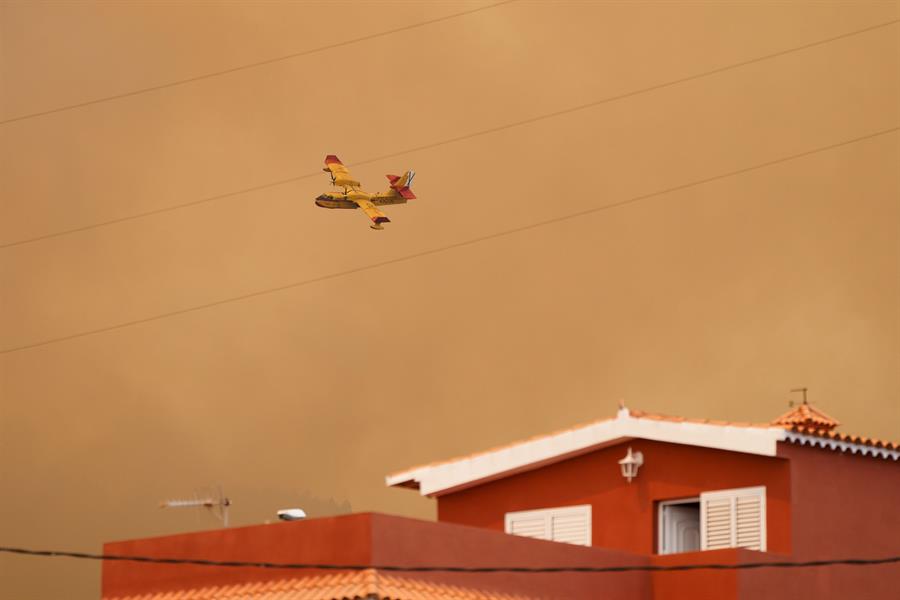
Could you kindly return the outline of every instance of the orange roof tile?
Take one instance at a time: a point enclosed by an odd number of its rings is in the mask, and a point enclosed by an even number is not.
[[[843,442],[893,450],[900,450],[900,443],[884,440],[870,438],[843,433],[832,430],[812,427],[808,427],[801,425],[796,425],[785,429],[790,431],[806,435],[830,439]]]
[[[804,402],[769,423],[756,423],[687,418],[647,412],[629,408],[630,417],[668,421],[706,424],[722,426],[741,427],[768,428],[775,426],[797,433],[867,446],[883,448],[890,450],[900,450],[900,443],[841,433],[834,430],[839,426],[840,422],[826,414],[811,404]]]
[[[287,579],[190,589],[117,597],[104,596],[104,600],[368,600],[372,599],[387,600],[538,600],[535,598],[501,592],[482,590],[388,574],[372,569],[366,569],[361,571],[343,572],[292,579]]]
[[[431,467],[488,454],[516,446],[523,443],[554,436],[591,425],[613,420],[614,416],[590,421],[566,428],[556,430],[546,433],[538,434],[511,442],[499,445],[480,451],[447,459],[421,464],[388,474],[389,477],[417,469]],[[415,485],[409,485],[405,487],[418,487]]]
[[[852,443],[894,450],[900,449],[900,444],[838,433],[832,430],[838,426],[839,422],[813,406],[804,402],[776,419],[770,423],[755,423],[681,417],[648,412],[636,409],[628,409],[620,402],[620,409],[625,409],[632,418],[679,423],[690,423],[729,427],[756,428],[768,429],[780,427],[787,431]],[[390,474],[388,478],[421,469],[433,467],[486,455],[532,441],[543,439],[615,419],[614,417],[599,419],[519,440],[480,451],[444,460],[423,464]],[[392,484],[419,489],[418,481],[410,480],[402,483]]]
[[[773,424],[729,421],[709,419],[690,418],[653,413],[635,409],[629,409],[629,416],[636,418],[683,423],[691,423],[735,427],[770,428]]]
[[[818,430],[831,431],[841,423],[806,402],[802,403],[779,417],[772,422],[773,425],[780,425],[789,429],[795,426],[801,426]]]
[[[418,469],[436,466],[489,454],[524,443],[554,436],[586,427],[592,425],[612,420],[616,417],[607,417],[586,422],[545,433],[539,434],[465,455],[418,465],[388,474],[389,477]],[[627,409],[630,417],[651,420],[704,424],[723,426],[763,428],[771,428],[773,424],[765,423],[734,422],[708,419],[690,418],[653,413],[635,409]],[[417,487],[416,485],[408,484],[403,487]]]

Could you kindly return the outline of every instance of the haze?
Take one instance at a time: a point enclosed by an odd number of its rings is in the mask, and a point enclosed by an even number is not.
[[[204,512],[158,510],[157,503],[220,484],[233,501],[232,524],[262,523],[282,507],[301,506],[312,516],[372,510],[433,519],[433,504],[412,491],[385,488],[386,473],[610,415],[619,399],[646,411],[733,420],[768,421],[787,409],[791,388],[808,386],[810,402],[842,422],[842,431],[900,439],[900,84],[898,2],[710,3],[539,2],[519,1],[290,59],[171,87],[0,124],[0,545],[96,552],[108,541],[217,527]],[[487,6],[487,2],[117,3],[5,3],[0,6],[0,118],[4,121],[259,62]],[[360,212],[319,210],[312,202],[330,183],[320,167],[327,153],[337,154],[368,189],[386,188],[385,174],[416,169],[415,201],[385,210],[393,222],[377,233]],[[0,555],[0,595],[13,598],[99,598],[99,564],[85,561]],[[650,88],[869,28],[873,29],[664,87]]]

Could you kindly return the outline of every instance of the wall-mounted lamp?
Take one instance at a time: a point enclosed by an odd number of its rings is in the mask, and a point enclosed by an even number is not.
[[[625,457],[617,462],[620,464],[622,475],[628,480],[629,484],[637,475],[639,467],[643,465],[643,456],[641,452],[632,452],[632,448],[630,446]]]

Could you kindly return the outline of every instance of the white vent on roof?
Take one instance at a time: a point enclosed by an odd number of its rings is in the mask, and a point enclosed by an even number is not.
[[[766,551],[766,515],[765,486],[708,492],[700,494],[701,550],[707,550],[741,547],[761,551]]]
[[[505,531],[510,534],[579,545],[591,546],[591,505],[586,505],[513,512],[505,514]]]

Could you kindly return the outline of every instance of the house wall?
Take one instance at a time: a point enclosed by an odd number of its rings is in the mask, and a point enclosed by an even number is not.
[[[734,597],[740,600],[795,600],[808,598],[818,600],[886,600],[897,598],[900,587],[900,566],[895,563],[872,566],[828,566],[813,568],[793,568],[787,569],[771,568],[737,571],[737,593]],[[654,596],[654,600],[698,600],[707,596]],[[751,560],[743,560],[738,562],[752,562],[759,559],[760,554],[747,551],[738,551],[753,556]],[[676,593],[673,588],[670,593]]]
[[[589,548],[505,535],[483,529],[370,513],[206,531],[104,544],[106,554],[245,561],[381,566],[537,567],[647,565],[649,558],[601,548]],[[409,577],[477,589],[559,600],[652,600],[650,575],[646,572],[610,573],[491,573],[417,572],[405,574]],[[122,561],[105,561],[102,568],[103,598],[111,598],[298,577],[322,573],[312,570],[288,570],[142,563]]]
[[[651,572],[652,600],[737,600],[740,572],[736,570],[690,570],[686,571]],[[738,555],[744,551],[737,549],[726,549],[701,552],[690,552],[652,557],[652,564],[660,566],[675,566],[697,564],[734,564],[741,561]],[[771,596],[762,595],[757,598],[773,600]]]
[[[519,567],[565,567],[588,565],[596,567],[648,565],[650,558],[602,548],[591,548],[505,535],[479,528],[398,518],[385,515],[372,515],[372,564],[428,566],[441,565],[476,567],[494,566]],[[485,590],[501,591],[550,600],[652,600],[652,586],[649,572],[589,573],[570,572],[542,573],[489,572],[485,573],[414,573],[415,577]]]
[[[782,443],[777,454],[791,461],[791,488],[793,539],[792,545],[796,557],[802,560],[839,557],[878,557],[900,554],[900,461],[864,456],[821,448]],[[900,566],[894,566],[895,571],[900,575]]]
[[[371,530],[369,513],[245,527],[237,527],[108,543],[104,544],[104,554],[239,561],[334,564],[371,564]],[[120,561],[105,561],[102,570],[102,593],[104,598],[257,581],[292,578],[313,573],[308,571],[161,564]]]
[[[770,551],[788,554],[791,550],[791,491],[789,462],[784,458],[753,455],[644,440],[634,440],[557,463],[438,497],[438,520],[503,531],[505,512],[582,504],[592,505],[592,542],[594,546],[650,554],[656,551],[657,525],[656,502],[663,500],[693,497],[704,491],[765,485],[767,489],[767,546]],[[618,463],[629,447],[644,454],[644,463],[636,479],[630,485],[622,478]]]
[[[701,570],[658,572],[651,573],[654,600],[793,600],[811,598],[818,600],[879,600],[897,597],[897,590],[900,585],[900,566],[887,564],[878,566],[825,566],[813,568],[766,568],[731,570]],[[719,564],[743,564],[765,562],[791,562],[796,558],[770,553],[760,553],[742,548],[651,557],[654,565]]]

